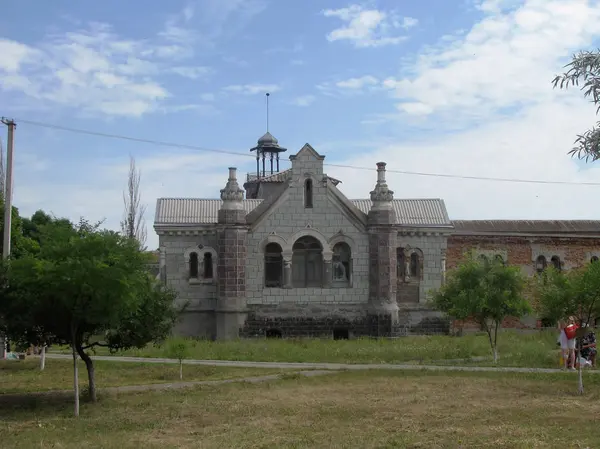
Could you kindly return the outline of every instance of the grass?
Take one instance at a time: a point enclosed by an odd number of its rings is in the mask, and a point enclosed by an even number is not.
[[[38,366],[39,360],[32,359],[22,361],[8,361],[0,360],[0,394],[33,392],[55,390],[71,389],[73,385],[73,367],[71,361],[52,359],[47,359],[45,371],[40,371]],[[161,383],[179,382],[179,366],[175,364],[151,364],[104,361],[95,361],[95,367],[96,383],[98,388],[129,385],[137,385]],[[217,367],[191,365],[187,365],[183,367],[183,381],[216,380],[266,375],[288,370],[249,368]],[[87,373],[84,363],[79,361],[79,373],[80,387],[85,388],[87,384]]]
[[[363,339],[349,340],[313,339],[256,339],[228,341],[191,340],[190,345],[190,358],[196,359],[284,362],[381,363],[405,363],[410,362],[441,363],[445,360],[465,359],[473,357],[492,357],[487,335],[478,334],[460,337],[444,336],[413,336],[396,339]],[[500,366],[547,367],[558,367],[558,353],[555,333],[546,331],[527,334],[510,331],[504,331],[499,337]],[[126,351],[115,354],[139,357],[165,357],[165,347],[151,345],[143,349]],[[97,355],[109,355],[108,351],[100,349]],[[53,350],[68,353],[69,349],[53,348]]]
[[[377,449],[406,447],[415,448],[473,448],[600,447],[600,429],[592,417],[600,414],[600,381],[587,377],[587,394],[576,396],[576,376],[566,373],[554,375],[533,375],[494,373],[372,372],[349,372],[314,378],[290,379],[264,384],[234,384],[178,391],[102,396],[98,404],[82,404],[80,419],[71,418],[72,404],[66,400],[0,407],[0,439],[2,446],[16,449],[33,447],[90,448],[235,448],[346,448]]]

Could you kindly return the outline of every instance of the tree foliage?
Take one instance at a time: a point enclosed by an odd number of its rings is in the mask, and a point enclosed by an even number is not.
[[[458,320],[474,319],[487,333],[495,363],[498,357],[497,350],[498,329],[505,318],[511,316],[519,318],[531,311],[529,303],[523,296],[525,280],[518,267],[505,266],[501,261],[476,260],[472,255],[453,271],[449,272],[446,284],[433,295],[432,303],[435,308]]]
[[[114,351],[135,347],[142,347],[152,341],[162,341],[169,333],[178,315],[174,304],[175,294],[152,279],[147,270],[147,255],[140,251],[139,245],[136,241],[112,231],[98,229],[99,225],[82,221],[76,225],[38,226],[39,252],[34,255],[27,255],[10,263],[6,270],[8,282],[3,292],[9,332],[22,340],[38,344],[42,338],[46,343],[67,344],[84,360],[88,373],[90,399],[96,400],[94,365],[87,351],[97,346],[105,346]]]
[[[582,338],[587,331],[584,326],[591,323],[593,318],[600,316],[600,263],[589,263],[582,268],[565,272],[550,268],[546,270],[533,280],[537,311],[543,318],[554,321],[563,320],[570,316],[574,316],[580,327],[577,337],[580,343]],[[582,370],[580,365],[579,376],[579,393],[583,393],[583,383]],[[577,346],[581,349],[581,344]]]
[[[577,54],[573,55],[571,62],[564,67],[568,70],[562,74],[555,77],[552,82],[555,88],[566,89],[570,86],[575,86],[580,87],[585,98],[589,98],[597,107],[596,113],[600,112],[600,50],[594,51],[582,51]],[[600,159],[600,121],[594,127],[577,136],[574,147],[569,152],[570,155],[586,161],[595,161]]]

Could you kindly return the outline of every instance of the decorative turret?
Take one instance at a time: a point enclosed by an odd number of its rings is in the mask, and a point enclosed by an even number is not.
[[[223,203],[218,212],[218,228],[217,232],[218,246],[218,301],[216,309],[216,331],[217,339],[239,338],[239,330],[245,320],[246,307],[245,292],[247,253],[247,239],[248,229],[246,225],[246,211],[244,207],[244,192],[237,183],[236,168],[230,166],[228,181],[224,189],[220,190],[220,196]]]
[[[245,223],[245,218],[246,212],[243,205],[244,195],[244,190],[241,189],[237,181],[236,168],[231,166],[229,169],[229,177],[227,182],[225,188],[220,190],[220,197],[223,202],[219,211],[218,212],[218,223],[229,223],[233,224],[238,223]]]
[[[396,215],[393,206],[393,191],[389,189],[385,179],[386,171],[386,162],[377,162],[377,181],[374,190],[370,192],[370,196],[372,203],[371,209],[368,214],[369,223],[373,225],[388,225],[395,224],[396,220]]]
[[[266,164],[266,159],[270,159],[270,175],[279,172],[279,165],[280,153],[287,151],[287,149],[279,146],[278,141],[269,131],[269,104],[268,100],[270,95],[268,92],[266,95],[267,111],[267,131],[257,142],[257,146],[253,147],[250,151],[256,151],[256,164],[257,172],[256,174],[257,178],[264,177],[267,175]],[[262,159],[262,174],[261,176],[260,163],[260,159]],[[276,166],[274,169],[274,160],[276,162]]]
[[[386,171],[386,162],[377,162],[377,182],[374,190],[370,192],[370,196],[372,203],[372,210],[388,210],[392,209],[393,191],[389,189],[385,179]]]

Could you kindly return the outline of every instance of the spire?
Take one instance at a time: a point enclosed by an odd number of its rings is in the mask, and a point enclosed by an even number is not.
[[[372,206],[371,210],[392,210],[393,191],[389,189],[385,179],[386,169],[386,162],[377,162],[377,182],[373,191],[370,192],[370,197],[372,202]]]
[[[269,98],[270,94],[266,92],[266,132],[258,141],[255,147],[250,149],[251,152],[256,150],[256,167],[257,171],[256,176],[259,179],[266,176],[279,172],[279,167],[280,153],[287,151],[286,148],[279,146],[278,141],[269,131]],[[270,166],[270,174],[267,166],[267,159]],[[260,161],[262,158],[262,171]]]
[[[220,196],[223,202],[220,210],[242,210],[243,208],[244,190],[241,189],[237,181],[236,167],[229,167],[229,177],[225,188],[220,190]]]

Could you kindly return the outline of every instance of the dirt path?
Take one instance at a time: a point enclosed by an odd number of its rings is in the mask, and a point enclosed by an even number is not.
[[[163,383],[139,385],[132,385],[102,388],[98,388],[98,394],[108,393],[112,394],[147,391],[173,390],[198,386],[215,386],[234,383],[259,383],[283,379],[292,376],[298,376],[311,377],[330,374],[335,374],[336,370],[313,370],[309,371],[303,371],[243,378],[239,378],[209,381],[196,381],[169,383]],[[19,401],[25,398],[36,398],[68,396],[73,396],[73,390],[52,390],[48,391],[40,392],[16,393],[0,394],[0,404],[15,401]]]
[[[559,373],[564,371],[560,369],[508,367],[486,367],[439,365],[401,364],[352,364],[330,363],[305,363],[271,362],[233,361],[219,360],[184,360],[183,364],[194,365],[257,368],[302,369],[333,370],[363,370],[376,369],[399,370],[425,370],[448,371],[487,372],[545,373]],[[179,360],[164,358],[153,358],[118,356],[93,356],[92,359],[102,361],[144,363],[177,364]],[[48,359],[71,359],[71,355],[61,354],[47,354]],[[585,372],[596,373],[600,371],[586,370]]]

